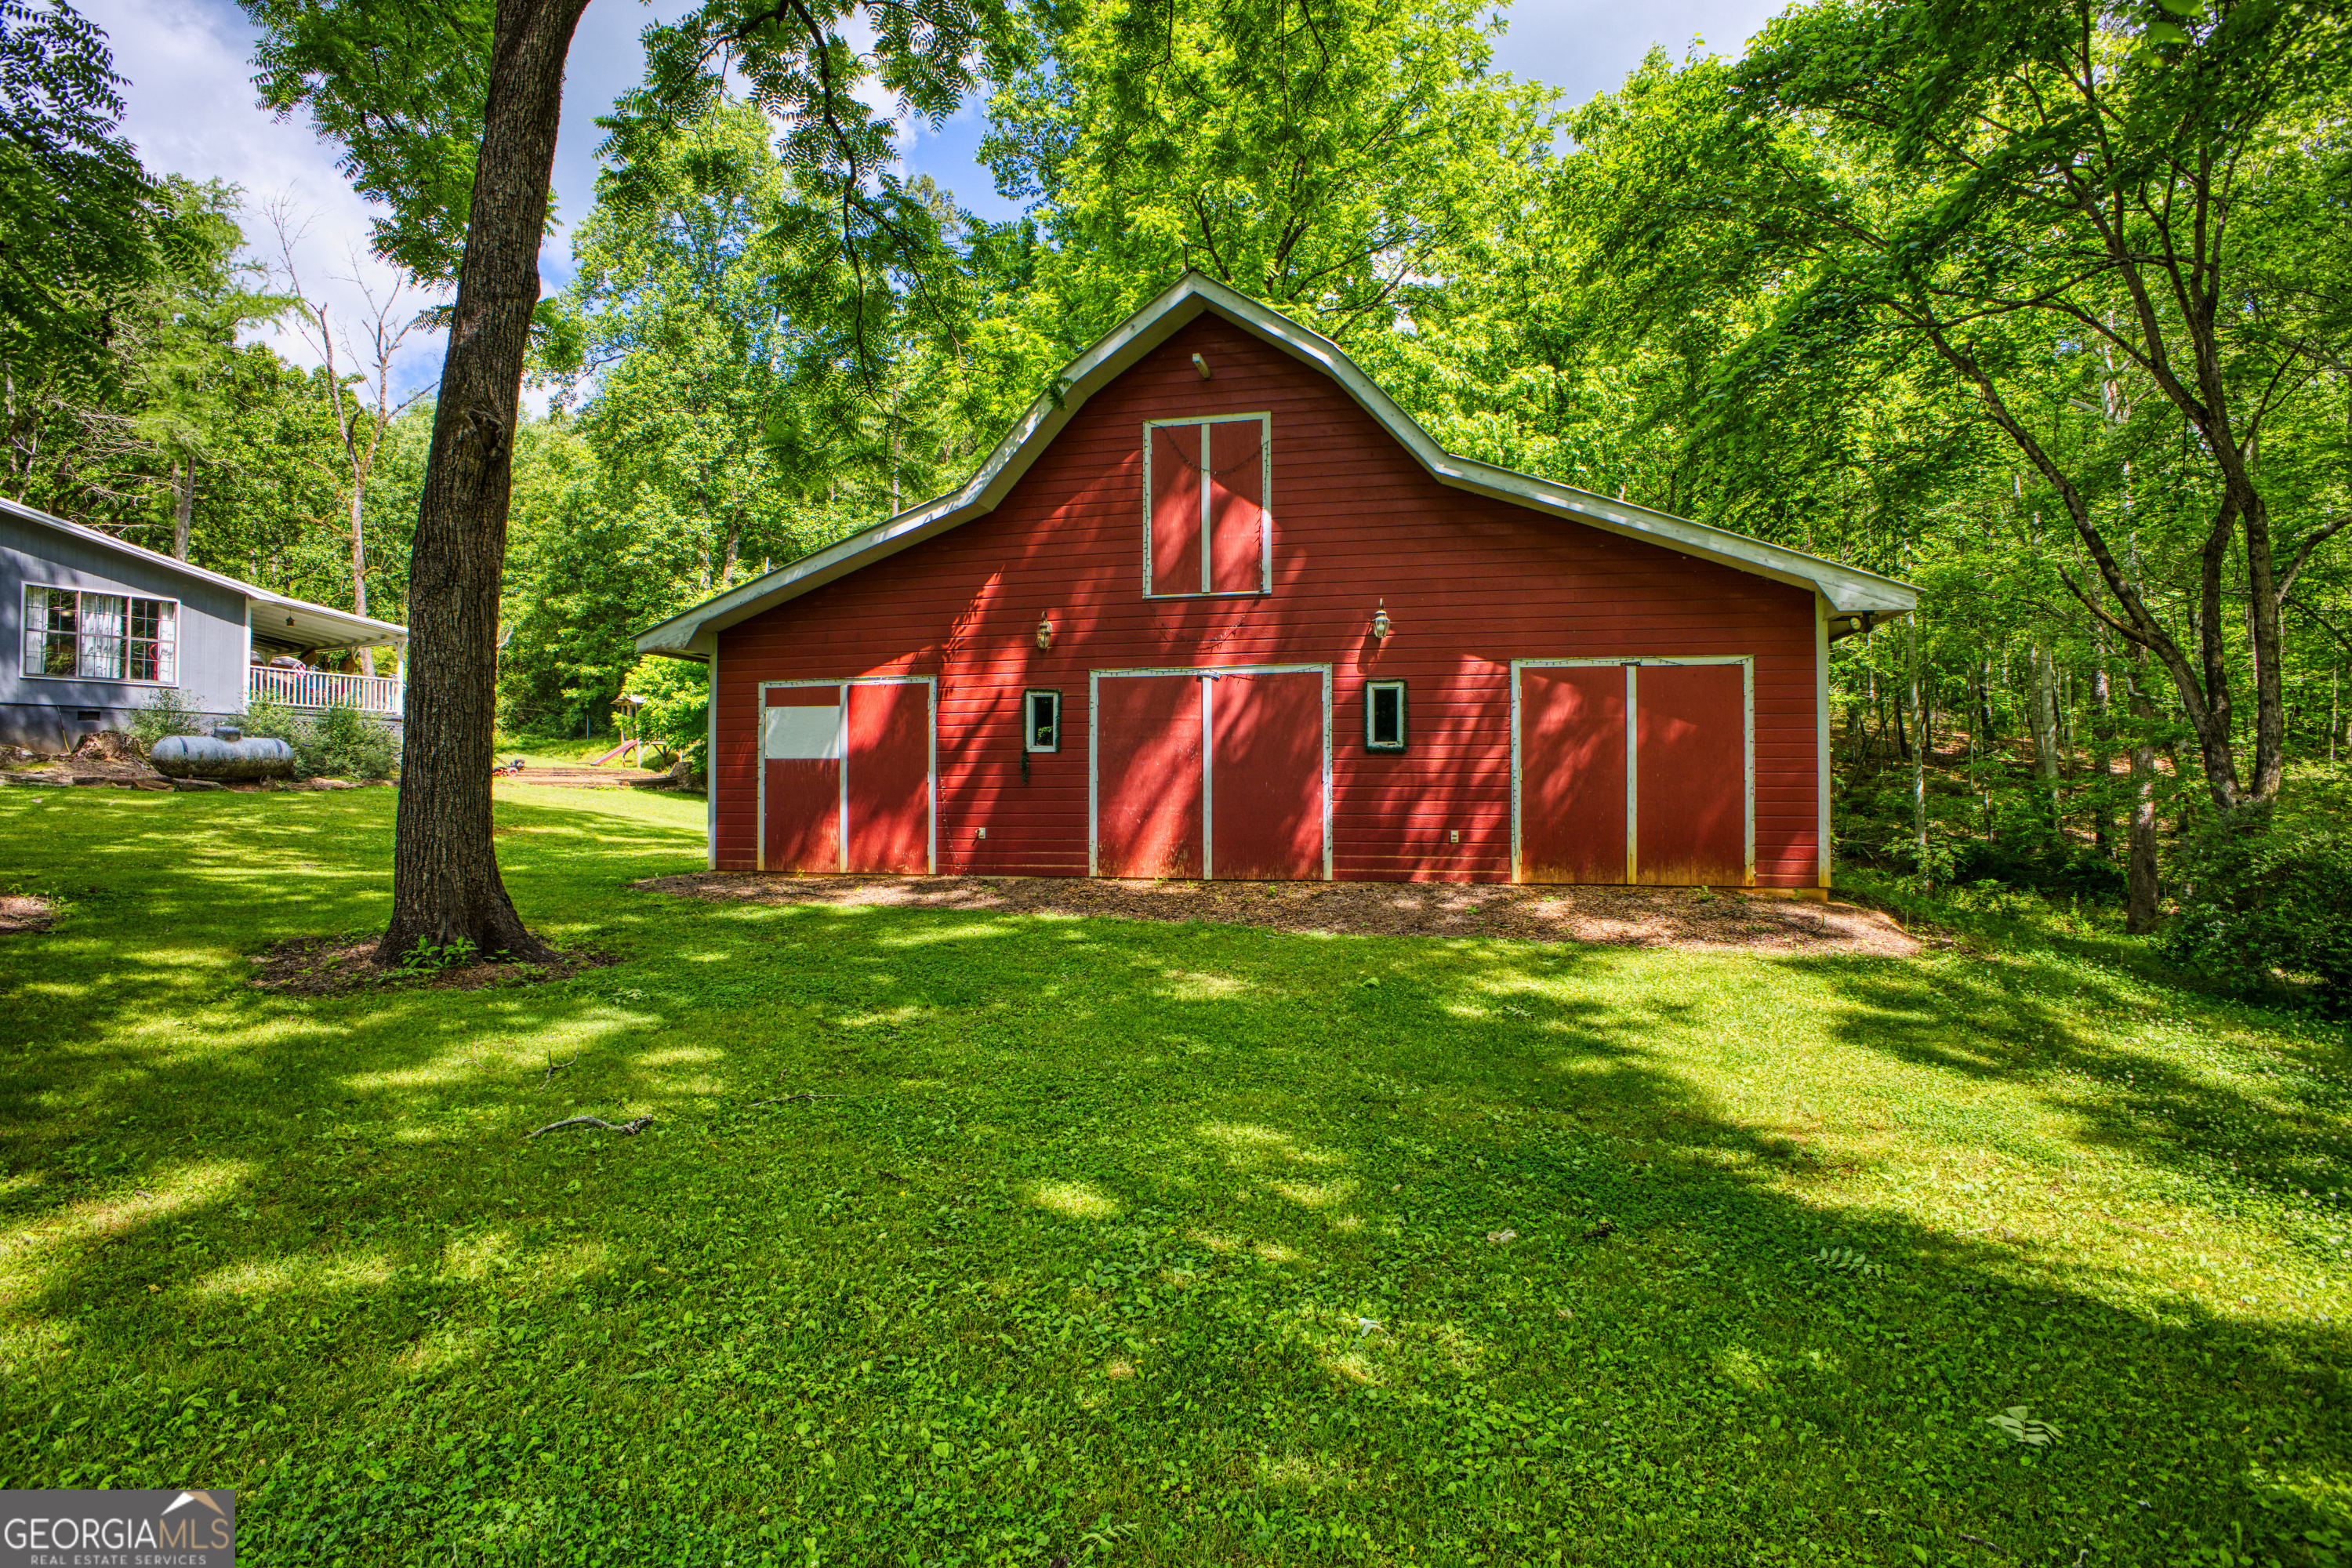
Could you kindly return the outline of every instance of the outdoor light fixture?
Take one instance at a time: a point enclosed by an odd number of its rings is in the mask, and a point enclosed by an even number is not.
[[[1392,632],[1391,619],[1384,609],[1384,599],[1372,619],[1371,631],[1375,638],[1383,642]]]
[[[1049,649],[1054,633],[1054,627],[1049,615],[1042,615],[1035,632],[1036,646],[1042,650]]]

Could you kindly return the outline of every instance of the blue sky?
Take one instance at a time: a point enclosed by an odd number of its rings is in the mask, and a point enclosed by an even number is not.
[[[247,237],[274,258],[275,241],[258,211],[263,203],[282,199],[304,232],[296,251],[307,288],[329,300],[331,320],[342,320],[361,308],[360,279],[381,290],[388,274],[366,254],[368,213],[334,168],[333,157],[299,119],[281,123],[254,106],[249,58],[254,33],[232,0],[82,0],[83,10],[110,35],[119,70],[130,80],[123,129],[153,170],[231,181],[247,194]],[[1574,102],[1616,85],[1654,45],[1678,56],[1698,38],[1707,52],[1735,54],[1786,0],[1522,0],[1500,10],[1508,26],[1496,46],[1497,68],[1555,87]],[[642,75],[639,31],[652,19],[683,14],[683,0],[593,0],[571,52],[555,174],[559,216],[583,216],[593,201],[599,132],[593,121]],[[929,174],[974,213],[995,219],[1014,216],[973,158],[982,129],[979,115],[969,108],[940,127],[913,126],[906,154],[909,174]],[[418,337],[404,353],[403,380],[414,385],[437,373],[440,343]],[[569,278],[568,239],[559,231],[542,258],[546,288],[558,288]],[[316,350],[290,333],[262,333],[297,363],[316,363]]]

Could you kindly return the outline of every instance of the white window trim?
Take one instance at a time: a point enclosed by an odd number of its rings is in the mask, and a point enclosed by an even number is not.
[[[1063,733],[1063,693],[1057,689],[1031,688],[1023,689],[1021,701],[1023,719],[1024,752],[1034,754],[1059,753]],[[1035,743],[1032,700],[1039,695],[1053,699],[1054,742],[1045,746]]]
[[[177,678],[182,668],[184,602],[165,595],[88,588],[30,581],[20,584],[18,601],[19,625],[16,645],[21,679],[67,684],[102,684],[146,689],[179,689],[182,683]],[[143,680],[125,676],[54,676],[31,669],[26,658],[26,642],[30,629],[23,625],[25,590],[37,588],[53,592],[70,592],[76,595],[77,658],[79,655],[79,596],[96,593],[120,598],[125,602],[123,643],[127,668],[129,637],[129,602],[137,598],[173,606],[172,658],[175,679],[171,680]]]
[[[1638,668],[1644,666],[1738,665],[1743,678],[1744,849],[1744,886],[1756,886],[1756,752],[1754,656],[1727,656],[1529,658],[1511,660],[1509,668],[1511,883],[1522,883],[1524,871],[1522,842],[1521,672],[1528,669],[1620,666],[1625,670],[1625,802],[1626,886],[1638,886]]]
[[[1143,598],[1151,599],[1251,598],[1265,596],[1271,593],[1274,517],[1271,495],[1271,414],[1266,412],[1147,420],[1143,435],[1142,563]],[[1160,588],[1154,581],[1151,524],[1153,487],[1152,469],[1155,431],[1168,427],[1199,427],[1255,421],[1261,427],[1261,478],[1260,583],[1256,588],[1244,590],[1213,590],[1213,556],[1210,528],[1210,490],[1205,432],[1202,468],[1201,540],[1202,579],[1200,588]]]

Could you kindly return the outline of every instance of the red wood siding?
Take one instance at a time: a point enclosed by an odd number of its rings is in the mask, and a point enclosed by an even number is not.
[[[1311,663],[1333,668],[1332,873],[1340,879],[1509,879],[1511,659],[1749,655],[1755,662],[1756,881],[1769,887],[1818,883],[1814,607],[1811,592],[1437,484],[1336,382],[1212,313],[1181,330],[1087,403],[993,512],[723,632],[719,637],[717,864],[750,869],[756,853],[757,684],[766,680],[895,674],[938,675],[939,869],[944,874],[1087,874],[1090,670]],[[1261,597],[1145,600],[1141,594],[1144,421],[1271,413],[1273,592]],[[1362,745],[1362,684],[1372,678],[1410,681],[1411,749],[1402,755],[1367,753]],[[1063,692],[1062,749],[1022,761],[1021,693],[1027,687]],[[1384,644],[1370,636],[1371,615],[1383,600],[1396,629]],[[1056,627],[1050,651],[1034,643],[1041,614]],[[1197,352],[1215,373],[1203,383],[1190,360]]]

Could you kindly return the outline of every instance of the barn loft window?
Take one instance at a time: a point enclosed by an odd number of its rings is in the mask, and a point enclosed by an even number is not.
[[[26,590],[24,626],[24,673],[38,677],[167,684],[176,679],[177,604],[169,600],[28,585]]]
[[[1402,680],[1367,682],[1365,689],[1365,742],[1367,751],[1377,752],[1404,752],[1407,748],[1407,713],[1406,683]]]
[[[1271,538],[1268,519],[1270,482],[1270,415],[1254,414],[1212,419],[1152,421],[1144,426],[1145,511],[1144,574],[1147,597],[1263,594],[1271,590]]]
[[[1024,748],[1026,752],[1055,752],[1060,749],[1061,729],[1060,723],[1061,694],[1058,690],[1032,689],[1024,693]]]

